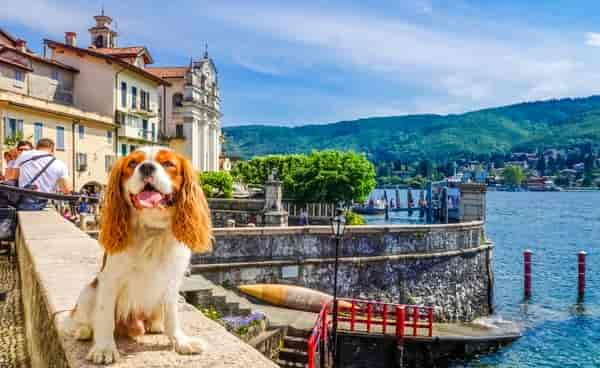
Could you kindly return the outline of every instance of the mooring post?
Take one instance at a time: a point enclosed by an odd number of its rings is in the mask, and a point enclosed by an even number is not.
[[[578,254],[578,302],[582,302],[584,298],[585,288],[585,283],[586,261],[586,252],[581,250]]]
[[[533,252],[528,249],[523,252],[524,258],[524,295],[525,299],[529,299],[531,296],[531,290],[532,264],[531,266],[532,256]]]

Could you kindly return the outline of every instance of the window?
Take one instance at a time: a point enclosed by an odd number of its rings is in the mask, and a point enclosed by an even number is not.
[[[155,122],[154,124],[153,122],[151,125],[151,140],[155,140],[156,126]]]
[[[131,107],[132,109],[136,109],[137,107],[137,88],[134,86],[132,86],[131,89],[132,98],[131,103]]]
[[[77,153],[76,160],[76,167],[77,171],[86,171],[87,169],[87,154],[85,153]]]
[[[7,137],[16,138],[17,136],[21,136],[22,138],[23,132],[23,120],[16,119],[12,118],[5,118],[4,130],[5,138]]]
[[[78,127],[79,139],[83,139],[85,136],[85,127],[82,125],[78,125]]]
[[[113,132],[111,131],[107,131],[107,142],[110,144],[112,144],[113,138]]]
[[[59,150],[65,150],[64,130],[64,127],[60,126],[57,126],[56,129],[56,149]]]
[[[124,108],[128,107],[127,106],[127,83],[125,82],[121,82],[121,106]]]
[[[140,100],[141,106],[139,107],[143,110],[147,110],[148,109],[147,104],[147,92],[143,90],[140,90]]]
[[[43,136],[43,123],[39,122],[35,122],[37,123],[34,123],[34,133],[33,140],[34,144],[38,144],[37,143]]]
[[[98,48],[103,48],[104,46],[104,41],[102,35],[98,35],[95,40],[94,43],[95,47]]]
[[[106,172],[110,172],[111,168],[112,168],[116,161],[116,157],[113,155],[105,155],[105,170]]]
[[[20,70],[15,70],[15,80],[20,81],[24,81],[24,73]]]
[[[127,144],[121,144],[121,154],[122,156],[126,156],[127,154]]]
[[[149,128],[148,125],[148,120],[144,119],[142,121],[142,131],[143,137],[144,139],[148,139]]]
[[[130,152],[132,152],[136,150],[137,148],[138,147],[134,145],[130,145]]]
[[[183,125],[181,124],[177,124],[176,127],[176,138],[183,138],[184,136],[184,132]]]
[[[183,100],[183,97],[181,93],[175,93],[173,96],[173,106],[176,107],[180,107],[184,104],[182,104]]]
[[[52,79],[56,81],[59,81],[59,72],[57,70],[53,70],[52,73]]]

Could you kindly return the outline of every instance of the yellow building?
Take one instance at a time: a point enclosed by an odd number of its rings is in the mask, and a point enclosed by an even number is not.
[[[56,157],[67,164],[72,178],[74,190],[79,190],[86,184],[106,185],[107,173],[115,160],[117,127],[111,115],[84,111],[76,104],[75,83],[80,71],[75,67],[36,55],[27,48],[25,41],[16,39],[0,28],[0,120],[2,124],[0,135],[3,150],[7,149],[7,143],[13,142],[18,138],[25,138],[34,144],[41,138],[50,138],[56,143]]]

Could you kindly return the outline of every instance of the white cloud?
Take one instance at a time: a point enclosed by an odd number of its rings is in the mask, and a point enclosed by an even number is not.
[[[5,0],[0,2],[0,21],[19,23],[37,31],[48,32],[53,35],[59,35],[68,30],[82,31],[89,24],[90,16],[84,12],[73,2],[69,2],[69,4],[62,4],[55,1],[41,0]]]
[[[589,46],[598,47],[600,47],[600,33],[589,32],[585,34],[585,44]]]
[[[452,27],[446,25],[454,23],[450,20],[440,27],[435,24],[421,24],[396,17],[373,16],[366,11],[360,13],[339,9],[333,12],[320,9],[280,7],[272,5],[265,7],[216,8],[213,14],[231,25],[270,38],[274,42],[286,42],[292,45],[287,51],[290,59],[295,54],[305,54],[308,49],[318,49],[316,55],[322,65],[333,65],[345,72],[370,73],[373,78],[421,84],[430,93],[437,96],[441,106],[467,106],[492,105],[530,98],[593,94],[598,91],[597,85],[585,77],[596,70],[595,60],[585,60],[588,56],[571,46],[569,35],[551,30],[535,29],[530,32],[526,25],[516,39],[514,25],[497,24],[494,32],[477,32],[478,20],[468,24],[463,18]],[[502,34],[511,34],[510,39],[502,40]],[[260,62],[260,55],[256,55],[255,61]],[[437,106],[432,106],[430,110],[437,110]]]

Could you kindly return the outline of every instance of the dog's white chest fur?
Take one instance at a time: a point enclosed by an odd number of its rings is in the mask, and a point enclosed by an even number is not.
[[[167,298],[176,298],[181,282],[191,254],[189,249],[168,236],[152,236],[152,230],[146,230],[132,242],[133,246],[121,253],[109,257],[105,270],[99,276],[99,283],[108,282],[114,283],[117,288],[117,300],[116,313],[117,319],[126,319],[131,315],[142,315],[149,316],[159,308]]]

